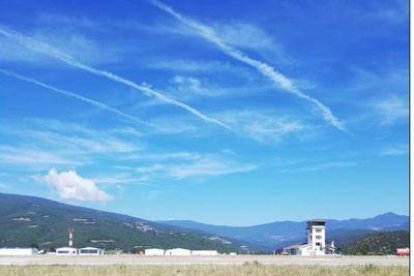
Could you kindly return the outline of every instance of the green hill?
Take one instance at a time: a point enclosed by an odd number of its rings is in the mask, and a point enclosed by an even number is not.
[[[160,224],[124,215],[68,205],[53,201],[35,197],[5,194],[0,194],[0,247],[21,247],[36,244],[39,248],[47,249],[66,246],[68,239],[68,228],[72,227],[75,229],[74,242],[75,247],[93,246],[107,249],[121,249],[128,252],[141,250],[148,247],[168,248],[181,247],[191,249],[215,249],[222,252],[239,251],[241,244],[219,236],[191,230],[185,230],[177,227]]]
[[[338,246],[338,251],[343,254],[350,255],[384,255],[395,254],[396,248],[405,248],[409,247],[409,232],[403,231],[395,231],[393,232],[381,232],[367,235],[352,242]]]

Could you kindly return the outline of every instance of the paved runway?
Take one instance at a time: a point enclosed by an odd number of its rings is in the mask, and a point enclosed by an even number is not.
[[[316,265],[329,266],[360,265],[369,264],[385,266],[396,265],[409,266],[409,257],[387,256],[347,256],[311,257],[289,256],[253,255],[244,255],[230,256],[226,255],[214,256],[150,256],[130,255],[126,254],[124,255],[83,256],[62,256],[46,255],[24,256],[0,256],[0,265],[116,265],[120,264],[131,265],[203,265],[207,264],[220,265],[240,265],[248,262],[252,262],[256,261],[262,264],[269,265]]]

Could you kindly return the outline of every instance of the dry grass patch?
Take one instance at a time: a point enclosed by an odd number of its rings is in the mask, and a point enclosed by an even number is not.
[[[0,266],[0,276],[30,276],[34,275],[51,276],[129,276],[150,275],[154,276],[159,275],[192,275],[197,276],[201,275],[222,276],[258,275],[287,276],[332,276],[347,275],[358,276],[362,275],[371,276],[405,276],[409,274],[408,267],[402,266],[376,266],[372,265],[331,267],[325,266],[285,266],[265,265],[255,262],[242,265],[199,265],[177,266],[144,266],[124,265],[102,266],[80,266],[76,265],[72,266],[66,265],[42,266],[38,265],[28,266]]]

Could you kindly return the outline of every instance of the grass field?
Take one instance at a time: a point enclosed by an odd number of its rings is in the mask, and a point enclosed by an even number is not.
[[[332,276],[347,275],[358,276],[362,275],[371,276],[401,276],[409,275],[409,268],[406,266],[377,266],[373,265],[328,267],[324,266],[286,266],[264,265],[254,262],[241,265],[199,265],[177,266],[145,266],[123,265],[99,266],[68,266],[64,265],[48,266],[0,266],[0,276],[30,276],[34,275],[51,276],[121,276],[152,275],[202,275],[223,276],[256,275],[295,276]]]

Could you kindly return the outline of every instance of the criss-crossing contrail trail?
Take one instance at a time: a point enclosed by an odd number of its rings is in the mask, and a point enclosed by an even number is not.
[[[212,28],[187,17],[178,12],[171,7],[157,0],[150,0],[153,5],[170,15],[185,25],[195,30],[204,38],[214,44],[226,54],[231,57],[254,68],[263,75],[270,79],[274,83],[286,91],[313,104],[321,113],[324,119],[333,126],[345,132],[346,130],[342,123],[335,116],[329,108],[318,100],[312,97],[307,95],[299,89],[293,85],[292,81],[268,64],[259,60],[251,58],[248,55],[224,42],[220,37]]]
[[[110,72],[92,67],[79,61],[75,58],[67,54],[62,52],[56,48],[43,42],[38,41],[28,36],[22,34],[7,27],[0,25],[0,34],[14,40],[25,47],[57,59],[69,65],[96,75],[101,76],[130,87],[142,93],[147,96],[152,97],[167,103],[177,106],[186,110],[206,122],[215,124],[224,128],[229,129],[231,128],[224,123],[203,113],[200,111],[186,104],[171,98],[158,91],[146,86],[140,85],[132,81]]]
[[[115,108],[109,106],[101,102],[94,100],[88,98],[72,92],[66,90],[60,89],[42,82],[32,78],[18,74],[14,72],[0,68],[0,73],[12,77],[16,78],[22,81],[28,82],[47,89],[61,95],[75,99],[94,106],[112,113],[117,115],[125,119],[149,126],[160,129],[159,127],[149,122],[145,121],[133,116],[127,114]]]

